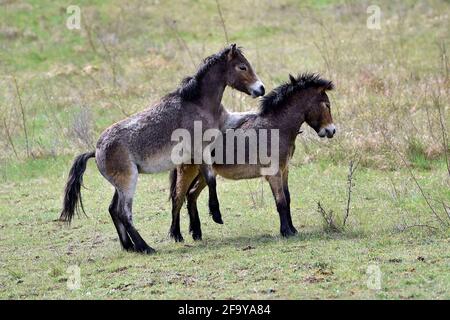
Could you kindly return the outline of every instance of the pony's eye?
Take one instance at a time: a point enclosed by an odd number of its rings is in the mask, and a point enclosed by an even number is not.
[[[240,65],[238,66],[239,70],[244,71],[248,70],[246,69],[248,68],[244,65]]]

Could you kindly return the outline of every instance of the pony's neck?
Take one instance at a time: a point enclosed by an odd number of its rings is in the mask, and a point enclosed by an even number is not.
[[[293,139],[295,139],[300,129],[301,125],[305,122],[308,99],[295,97],[289,100],[276,117],[281,131],[283,131]]]
[[[225,71],[225,67],[223,62],[219,62],[211,67],[203,77],[201,78],[200,83],[201,97],[200,99],[203,105],[207,106],[209,108],[219,109],[220,105],[226,85]]]

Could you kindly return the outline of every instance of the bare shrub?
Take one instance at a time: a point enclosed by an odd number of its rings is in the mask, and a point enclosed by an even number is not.
[[[88,107],[81,107],[79,112],[73,116],[72,126],[70,128],[70,136],[79,147],[87,148],[91,149],[94,148],[93,133],[93,124],[92,115]]]
[[[320,215],[321,215],[325,232],[338,233],[343,231],[343,225],[339,219],[334,213],[332,210],[325,210],[319,201],[317,204],[317,210]]]
[[[347,193],[346,204],[343,217],[337,216],[333,210],[326,210],[323,206],[319,200],[317,206],[317,211],[320,215],[322,219],[323,224],[325,232],[342,232],[345,230],[347,221],[349,217],[350,213],[352,194],[352,189],[354,185],[354,174],[358,167],[360,160],[358,159],[357,161],[351,160],[349,164],[349,169],[347,177]]]

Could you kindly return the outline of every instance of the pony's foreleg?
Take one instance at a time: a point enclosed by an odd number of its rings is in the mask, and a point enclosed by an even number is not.
[[[222,215],[221,217],[220,207],[217,195],[216,184],[216,179],[211,167],[207,165],[200,166],[200,171],[208,186],[209,192],[209,200],[208,204],[210,212],[214,222],[219,224],[223,224]]]
[[[187,208],[190,220],[189,230],[192,234],[193,240],[202,240],[201,222],[199,216],[197,205],[197,200],[202,191],[207,185],[205,180],[201,174],[198,174],[193,182],[190,187],[187,194]]]
[[[297,234],[298,232],[294,226],[293,226],[290,207],[290,202],[291,202],[289,189],[288,182],[288,176],[289,172],[288,168],[286,168],[283,173],[282,178],[283,185],[283,189],[285,196],[288,209],[288,220],[289,226],[291,230],[294,234]]]
[[[169,232],[170,237],[176,240],[176,242],[180,242],[184,241],[180,229],[180,211],[188,190],[198,173],[198,167],[194,165],[183,165],[177,167],[175,176],[171,178],[176,185],[171,186],[172,214],[172,221],[171,226]]]
[[[283,189],[283,184],[281,175],[277,175],[273,176],[266,176],[266,180],[269,182],[274,198],[275,198],[277,210],[279,214],[280,222],[280,232],[283,237],[287,237],[291,236],[295,234],[291,229],[289,223],[289,209],[286,198],[285,193]]]

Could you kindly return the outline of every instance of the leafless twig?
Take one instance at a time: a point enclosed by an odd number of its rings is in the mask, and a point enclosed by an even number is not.
[[[449,223],[448,223],[441,218],[431,203],[428,197],[425,193],[411,169],[403,155],[395,145],[383,134],[383,136],[386,142],[391,145],[391,147],[398,155],[400,159],[401,160],[408,171],[409,174],[413,180],[420,192],[430,210],[438,221],[440,222],[442,226],[449,227]]]
[[[449,74],[448,57],[446,48],[445,43],[446,42],[442,41],[438,44],[439,46],[440,52],[443,69],[445,73],[445,82],[447,83],[449,80]]]
[[[26,121],[24,105],[23,104],[21,95],[18,83],[14,75],[13,77],[14,83],[19,103],[20,110],[22,119],[23,128],[25,137],[26,145],[27,157],[31,156],[30,155],[30,152],[28,135]]]
[[[164,20],[167,26],[171,29],[175,36],[180,46],[184,48],[188,54],[191,61],[194,67],[196,67],[197,66],[194,58],[192,53],[184,39],[182,39],[176,27],[176,21],[172,21],[167,18]]]
[[[229,39],[227,30],[224,18],[223,17],[222,11],[221,8],[219,1],[220,0],[216,0],[217,9],[221,20],[221,24],[223,29],[226,42],[227,45],[229,43]]]
[[[343,226],[345,226],[347,220],[350,212],[351,195],[352,191],[353,181],[353,175],[357,168],[359,163],[359,159],[355,164],[353,160],[351,160],[349,164],[349,172],[347,178],[348,187],[347,202],[345,214],[343,221]]]
[[[438,111],[441,130],[442,135],[443,147],[444,156],[446,161],[447,169],[449,175],[450,177],[450,164],[448,154],[448,148],[447,132],[445,127],[442,113],[441,108],[439,103],[438,102],[437,107]]]
[[[97,55],[98,55],[97,49],[95,45],[95,43],[92,36],[92,29],[89,23],[86,22],[86,19],[82,19],[84,28],[86,31],[88,42],[93,52]]]
[[[6,120],[3,116],[3,123],[8,141],[17,159],[19,159],[18,154],[15,147],[14,143],[12,139],[11,134],[9,130],[8,126],[6,122]]]
[[[435,227],[430,225],[424,224],[415,224],[413,225],[407,225],[403,227],[398,231],[404,231],[408,229],[419,227],[420,228],[426,228],[434,230],[438,230],[439,229]]]
[[[117,88],[117,74],[116,57],[115,53],[113,54],[107,46],[104,40],[100,37],[99,39],[106,54],[106,60],[108,63],[108,64],[110,67],[113,79],[113,87],[116,88]]]
[[[325,224],[325,229],[326,231],[335,232],[339,232],[342,230],[341,229],[337,224],[335,220],[334,214],[332,210],[328,211],[324,209],[319,201],[317,204],[318,206],[317,210],[321,215]]]

